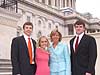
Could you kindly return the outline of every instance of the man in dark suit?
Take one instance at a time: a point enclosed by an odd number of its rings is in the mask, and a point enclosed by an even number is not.
[[[24,22],[23,28],[23,32],[24,32],[22,36],[17,37],[12,40],[11,49],[11,55],[12,69],[12,73],[13,71],[12,75],[35,75],[36,67],[35,60],[35,56],[36,44],[35,39],[34,41],[31,37],[31,34],[33,30],[33,24],[30,22],[26,22],[25,24]],[[30,54],[29,50],[29,39],[30,41],[31,51],[30,49],[31,53]]]
[[[83,21],[79,20],[80,21],[76,21],[76,23],[74,25],[76,32],[76,36],[70,40],[70,44],[71,54],[71,65],[72,75],[95,75],[95,66],[97,55],[97,47],[95,39],[91,36],[85,34],[85,25]]]

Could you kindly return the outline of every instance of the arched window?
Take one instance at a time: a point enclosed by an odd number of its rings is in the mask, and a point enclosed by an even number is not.
[[[68,35],[73,35],[74,33],[73,25],[72,24],[68,24]]]
[[[39,30],[37,34],[37,38],[40,38],[38,37],[42,36],[42,34],[40,30]]]
[[[30,22],[31,18],[30,16],[27,16],[27,21]]]
[[[39,28],[41,25],[41,21],[39,19],[38,24]]]
[[[51,29],[51,23],[48,23],[48,28]]]

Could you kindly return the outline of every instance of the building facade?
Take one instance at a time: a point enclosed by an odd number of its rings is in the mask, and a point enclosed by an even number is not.
[[[0,4],[0,32],[1,30],[0,35],[2,40],[1,40],[0,44],[3,48],[0,49],[0,59],[10,59],[10,51],[11,39],[16,36],[22,35],[23,31],[22,32],[22,27],[25,22],[28,21],[32,22],[34,26],[33,27],[33,32],[32,36],[36,41],[40,36],[44,35],[48,37],[49,37],[50,32],[54,29],[57,29],[62,33],[63,37],[70,35],[74,35],[75,33],[75,31],[73,25],[76,21],[76,20],[80,19],[84,21],[86,23],[86,27],[87,29],[86,33],[97,32],[99,32],[100,30],[100,23],[99,25],[100,20],[96,18],[93,18],[91,14],[87,13],[86,14],[82,14],[76,11],[76,9],[75,4],[76,0],[0,0],[1,1]],[[7,56],[3,55],[6,54]],[[4,41],[6,42],[3,42]]]
[[[100,19],[96,18],[93,18],[91,14],[90,13],[86,13],[82,14],[76,11],[76,9],[75,4],[76,0],[0,0],[0,65],[0,75],[4,75],[5,73],[9,73],[5,75],[11,75],[11,68],[9,69],[6,65],[5,70],[3,65],[7,64],[8,63],[4,62],[10,60],[10,52],[11,54],[10,48],[12,40],[14,37],[22,35],[23,31],[22,32],[22,27],[25,22],[28,21],[32,22],[34,26],[33,27],[33,32],[32,36],[36,41],[40,36],[44,35],[48,37],[49,37],[50,32],[54,29],[57,29],[62,33],[63,37],[62,41],[69,43],[69,41],[73,36],[75,33],[75,31],[73,25],[76,21],[80,19],[84,21],[86,25],[87,31],[86,29],[86,33],[94,33],[90,35],[94,36],[96,38],[98,51],[98,56],[96,66],[96,75],[99,75],[99,66],[97,65],[100,65],[100,55],[99,57],[100,50],[99,52],[100,47],[98,46],[100,43]],[[1,64],[1,61],[3,63]]]

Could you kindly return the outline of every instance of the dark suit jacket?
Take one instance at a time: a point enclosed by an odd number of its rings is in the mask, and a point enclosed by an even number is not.
[[[72,75],[85,75],[86,72],[88,72],[92,74],[93,75],[95,75],[95,65],[97,54],[97,47],[96,42],[94,38],[88,35],[84,34],[80,42],[76,51],[77,52],[74,52],[73,45],[73,44],[75,37],[70,40],[70,44],[71,54],[71,65]]]
[[[36,75],[34,74],[36,70],[36,64],[32,65],[31,65],[29,61],[29,57],[28,50],[26,42],[24,38],[24,36],[19,36],[21,37],[17,37],[12,40],[11,49],[11,59],[13,70],[12,68],[13,75],[19,74],[24,75]],[[34,58],[35,56],[36,44],[35,40],[32,39],[34,50]]]

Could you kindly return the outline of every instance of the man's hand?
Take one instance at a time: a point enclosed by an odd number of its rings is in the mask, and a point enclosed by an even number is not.
[[[20,74],[15,74],[18,75],[22,75]]]
[[[91,73],[87,73],[87,71],[85,75],[93,75]]]

